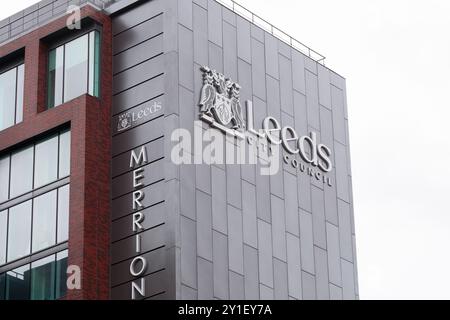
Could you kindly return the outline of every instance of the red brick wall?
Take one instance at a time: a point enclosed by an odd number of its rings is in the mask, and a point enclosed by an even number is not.
[[[101,95],[99,99],[85,95],[50,110],[46,110],[46,82],[47,48],[41,39],[66,27],[66,16],[54,21],[15,40],[0,47],[0,57],[25,47],[24,122],[0,132],[0,152],[37,135],[64,124],[71,123],[71,169],[69,247],[69,265],[79,265],[82,273],[82,290],[68,291],[67,299],[109,299],[110,227],[110,187],[111,131],[110,133],[112,74],[112,37],[111,22],[109,17],[87,5],[82,10],[82,17],[90,17],[102,25],[101,78]]]

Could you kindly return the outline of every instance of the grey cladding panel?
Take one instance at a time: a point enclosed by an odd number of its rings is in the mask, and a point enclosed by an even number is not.
[[[180,230],[181,228],[181,259],[180,263],[181,273],[181,282],[193,288],[197,288],[197,266],[196,259],[197,255],[196,244],[196,223],[192,220],[181,216]]]
[[[258,247],[257,240],[257,225],[256,202],[256,189],[254,185],[242,180],[243,206],[243,239],[245,243],[256,248]]]
[[[259,269],[260,283],[266,284],[268,286],[273,287],[273,267],[272,258],[273,254],[272,249],[272,243],[271,228],[270,224],[261,220],[258,220],[258,246],[259,252],[258,256],[259,260]]]
[[[153,17],[157,16],[163,12],[163,6],[164,0],[154,0],[152,1],[146,2],[141,5],[134,8],[124,13],[119,15],[113,19],[113,23],[112,25],[113,31],[113,35],[116,35],[124,31],[148,20]]]
[[[228,239],[229,269],[233,271],[242,275],[244,274],[243,247],[243,235],[242,216],[242,212],[234,207],[229,205],[228,208],[228,232],[229,230]]]
[[[114,199],[120,196],[135,190],[133,187],[133,182],[135,177],[143,177],[141,178],[136,178],[138,183],[147,186],[164,179],[164,162],[159,160],[138,169],[135,174],[133,171],[117,177],[113,179],[112,184],[112,198]]]
[[[163,50],[163,35],[161,34],[129,49],[118,54],[113,57],[113,73],[116,74],[134,66],[147,60],[160,54],[162,54]]]
[[[242,17],[238,16],[237,19],[237,43],[238,57],[244,60],[249,63],[251,63],[251,48],[250,23]]]
[[[213,231],[213,259],[214,293],[214,297],[221,299],[229,299],[229,282],[228,259],[228,248],[227,237],[219,232]]]
[[[136,252],[136,237],[135,236],[128,238],[112,244],[111,249],[111,259],[113,264],[126,260],[139,255]],[[153,250],[162,246],[166,243],[164,242],[165,238],[164,235],[167,229],[162,225],[153,229],[147,230],[141,233],[141,244],[142,252],[147,252]]]
[[[164,203],[160,203],[148,208],[140,211],[144,215],[144,219],[141,224],[145,230],[148,230],[164,223],[166,218],[164,214]],[[133,230],[133,214],[129,215],[114,221],[112,223],[111,240],[114,242],[131,236],[135,234]]]
[[[141,190],[146,194],[142,201],[143,208],[146,208],[157,203],[164,201],[165,194],[164,193],[164,182],[160,182],[147,187]],[[117,219],[133,212],[133,194],[131,193],[116,199],[112,201],[112,219]]]
[[[141,256],[147,261],[147,268],[145,274],[145,276],[160,270],[164,269],[166,265],[166,251],[164,247],[146,253]],[[121,284],[134,280],[133,276],[130,274],[129,270],[132,259],[127,260],[119,263],[112,266],[111,271],[111,285],[114,287]]]
[[[258,255],[257,250],[244,244],[244,273],[245,295],[245,299],[250,300],[259,299],[259,283],[258,260]]]
[[[114,55],[127,49],[143,42],[163,32],[163,16],[162,14],[144,22],[129,29],[115,36],[113,42],[113,53]]]
[[[157,138],[161,137],[163,134],[163,124],[164,120],[163,117],[159,117],[136,128],[114,137],[112,142],[113,144],[112,150],[113,156],[117,155],[124,152],[135,148]]]
[[[159,55],[152,59],[146,61],[128,69],[114,76],[113,89],[113,94],[115,95],[121,92],[137,85],[164,73],[164,65],[163,61],[164,57],[163,55]]]
[[[211,167],[212,180],[211,184],[212,190],[212,222],[214,230],[227,234],[228,227],[227,212],[227,204],[225,195],[226,193],[226,176],[225,171],[215,166]]]
[[[145,284],[145,298],[151,297],[164,292],[166,287],[165,276],[166,278],[166,272],[167,271],[163,270],[156,273],[148,275],[144,278]],[[132,281],[127,283],[116,287],[111,290],[111,296],[112,300],[130,300],[132,293]],[[139,285],[141,284],[141,280],[136,278],[136,284]],[[137,297],[139,297],[139,293],[136,293]]]
[[[140,84],[125,91],[113,97],[113,114],[119,113],[143,103],[152,99],[164,93],[164,76],[160,76]]]
[[[214,283],[213,274],[213,262],[197,257],[198,283],[198,299],[204,300],[205,299],[213,299],[214,294],[213,289],[213,281]]]
[[[208,0],[208,39],[212,42],[219,46],[222,46],[222,6],[217,2],[212,0]]]
[[[124,153],[118,156],[113,158],[112,163],[112,176],[115,177],[124,173],[128,172],[132,170],[130,167],[131,151],[130,152]],[[147,152],[147,158],[149,163],[161,158],[164,157],[163,141],[161,137],[144,145]],[[134,149],[135,153],[138,154],[143,146],[140,146]]]

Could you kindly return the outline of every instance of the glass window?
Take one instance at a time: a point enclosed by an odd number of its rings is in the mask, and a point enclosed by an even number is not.
[[[100,37],[98,31],[92,31],[49,52],[48,87],[48,108],[51,108],[80,96],[86,93],[98,97],[99,93],[99,83]]]
[[[6,300],[28,300],[30,295],[30,277],[29,264],[20,267],[6,273]]]
[[[9,209],[9,219],[8,242],[8,261],[12,261],[27,255],[30,254],[31,226],[31,200],[30,200]]]
[[[100,33],[96,31],[89,34],[89,61],[94,63],[89,63],[89,94],[98,97],[99,95],[99,83],[100,61]]]
[[[34,187],[37,188],[57,180],[58,160],[58,136],[54,136],[42,142],[36,144],[35,153],[35,176]]]
[[[55,190],[38,197],[33,200],[33,207],[32,250],[33,253],[52,246],[55,245],[56,231],[56,190]]]
[[[7,128],[15,124],[16,100],[15,94],[16,90],[16,80],[17,72],[15,68],[0,75],[0,130]]]
[[[62,88],[63,88],[64,56],[64,45],[54,50],[50,51],[49,56],[49,63],[48,86],[48,106],[51,107],[62,104],[63,100],[62,94],[63,92]]]
[[[65,62],[64,101],[69,101],[87,92],[88,78],[88,34],[66,44],[65,49]]]
[[[59,178],[63,178],[70,175],[70,155],[71,155],[70,151],[71,135],[70,130],[60,134],[59,160]]]
[[[23,97],[24,75],[24,67],[23,64],[1,74],[0,75],[0,131],[22,121],[23,115]]]
[[[69,184],[59,189],[58,194],[58,221],[57,242],[60,243],[68,240],[69,215]]]
[[[33,146],[26,148],[12,154],[11,163],[11,171],[10,198],[23,194],[32,190],[33,174]]]
[[[23,64],[17,67],[17,91],[16,96],[17,94],[16,101],[16,123],[18,123],[22,122],[23,118],[23,103],[24,83],[24,66]]]
[[[58,299],[65,296],[67,291],[67,278],[68,256],[68,251],[66,250],[61,252],[57,253],[56,258],[56,297],[54,298]]]
[[[6,281],[6,274],[0,274],[0,300],[5,300]]]
[[[55,254],[32,263],[31,266],[31,300],[53,300],[55,297]]]
[[[1,158],[0,159],[0,203],[5,201],[8,200],[9,186],[9,173],[10,159],[8,155],[7,157]]]
[[[7,239],[7,210],[0,212],[0,265],[1,265],[6,263],[6,259]]]

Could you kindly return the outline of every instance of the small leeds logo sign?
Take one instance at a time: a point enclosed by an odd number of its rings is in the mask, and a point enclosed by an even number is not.
[[[203,66],[201,69],[203,80],[199,103],[200,113],[200,121],[195,121],[194,129],[193,150],[191,134],[187,129],[177,129],[172,133],[171,140],[178,143],[172,150],[171,159],[176,164],[215,164],[255,164],[259,163],[268,167],[260,170],[262,175],[273,175],[278,173],[281,161],[327,185],[332,186],[331,176],[326,175],[333,170],[330,148],[319,142],[317,133],[312,131],[301,137],[293,127],[289,125],[282,127],[277,119],[272,116],[268,116],[263,119],[261,129],[255,129],[252,101],[245,101],[246,120],[240,100],[241,87],[235,82],[209,67]],[[205,131],[202,125],[202,121],[207,123],[211,128]],[[209,143],[203,149],[203,142]],[[228,149],[230,145],[238,150]],[[226,149],[225,157],[222,149]],[[284,151],[281,155],[280,146]],[[222,136],[216,133],[223,132]]]
[[[136,107],[122,114],[117,117],[117,122],[113,129],[118,133],[129,129],[147,121],[158,116],[161,112],[163,108],[161,101],[153,101],[155,102],[145,104],[141,106]]]

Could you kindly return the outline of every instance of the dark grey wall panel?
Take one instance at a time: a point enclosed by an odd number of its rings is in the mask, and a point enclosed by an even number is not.
[[[159,14],[158,16],[152,17],[148,20],[131,28],[126,30],[119,34],[114,36],[114,40],[113,53],[114,55],[121,52],[126,50],[155,36],[163,32],[163,15]]]
[[[145,61],[146,60],[156,56],[163,53],[163,34],[160,34],[122,52],[118,54],[113,57],[113,72],[115,75],[129,68]]]
[[[159,182],[159,183],[148,186],[141,190],[146,194],[142,202],[144,208],[148,207],[157,203],[164,201],[164,186],[163,182]],[[117,219],[121,217],[129,214],[133,211],[132,208],[133,200],[132,193],[125,195],[120,197],[112,201],[112,219]]]
[[[148,162],[152,162],[161,158],[164,157],[163,141],[162,136],[144,145],[138,147],[133,150],[138,154],[143,146],[145,146],[147,152],[147,156]],[[131,151],[119,155],[113,158],[112,163],[112,176],[115,177],[119,175],[123,174],[132,170],[129,165],[130,165],[130,159]]]
[[[159,55],[154,58],[141,63],[126,70],[114,76],[113,94],[118,94],[123,91],[128,89],[164,73],[164,69],[163,56]]]
[[[144,171],[139,173],[139,175],[144,176],[138,182],[147,186],[164,179],[164,161],[157,161],[142,167]],[[135,191],[132,184],[133,178],[133,172],[129,172],[115,178],[113,178],[112,185],[112,198],[114,199],[128,193]]]
[[[135,26],[163,12],[163,4],[164,0],[152,0],[141,5],[133,8],[122,13],[114,18],[112,27],[113,31],[113,35],[117,35],[122,32]]]
[[[113,243],[111,247],[111,251],[112,263],[114,264],[130,258],[136,256],[136,241],[135,237],[132,237]],[[164,234],[166,231],[165,227],[164,226],[157,227],[153,229],[147,230],[141,233],[141,240],[142,252],[145,252],[153,250],[162,246],[164,246],[165,242]]]
[[[133,214],[126,216],[112,222],[111,240],[114,242],[133,235],[134,234],[132,226],[133,226]],[[142,226],[147,230],[159,225],[163,224],[166,220],[164,214],[164,203],[160,203],[146,209],[140,211],[145,217],[143,223],[142,221]]]
[[[164,292],[166,287],[165,276],[165,270],[149,275],[145,277],[146,297],[150,297]],[[131,282],[127,283],[111,289],[111,298],[114,300],[126,300],[130,299],[131,295],[131,288],[132,290]]]
[[[142,255],[147,261],[147,267],[145,275],[148,275],[164,269],[166,264],[166,251],[164,247],[148,252]],[[111,286],[115,287],[124,283],[135,280],[129,273],[130,264],[133,259],[130,259],[111,266]]]
[[[112,149],[113,156],[115,156],[126,151],[129,151],[134,148],[142,145],[149,141],[153,140],[162,136],[164,121],[163,117],[159,117],[151,121],[117,136],[113,137],[113,144]]]
[[[113,114],[119,113],[136,106],[164,93],[164,80],[162,76],[150,79],[145,82],[131,88],[126,91],[122,92],[115,96],[113,100]]]

